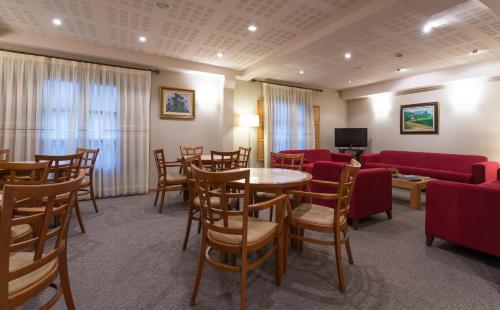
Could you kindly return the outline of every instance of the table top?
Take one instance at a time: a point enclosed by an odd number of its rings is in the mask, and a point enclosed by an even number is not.
[[[422,179],[417,181],[414,181],[402,179],[395,177],[392,178],[392,186],[395,187],[401,187],[408,188],[414,186],[422,185],[426,184],[434,179],[430,177],[426,177],[422,176]]]
[[[293,187],[302,185],[308,183],[312,179],[312,175],[306,172],[295,170],[276,168],[249,168],[250,172],[250,176],[249,183],[260,187]],[[240,182],[241,183],[245,182],[242,179]]]

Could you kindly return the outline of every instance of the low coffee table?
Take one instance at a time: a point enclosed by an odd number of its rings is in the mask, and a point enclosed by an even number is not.
[[[428,177],[421,177],[422,179],[417,181],[413,181],[402,179],[393,176],[392,181],[392,187],[404,189],[408,189],[410,192],[410,205],[411,209],[415,210],[419,210],[421,205],[421,194],[422,190],[426,189],[427,183],[435,179]]]

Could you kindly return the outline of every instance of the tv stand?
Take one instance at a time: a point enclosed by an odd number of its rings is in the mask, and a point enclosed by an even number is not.
[[[355,159],[359,161],[360,156],[364,153],[365,149],[366,148],[338,148],[339,152],[342,153],[347,153],[354,154]]]

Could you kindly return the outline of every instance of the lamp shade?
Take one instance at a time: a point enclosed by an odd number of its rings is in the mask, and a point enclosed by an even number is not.
[[[237,124],[241,127],[259,127],[259,115],[253,114],[240,114],[239,117],[239,124]]]

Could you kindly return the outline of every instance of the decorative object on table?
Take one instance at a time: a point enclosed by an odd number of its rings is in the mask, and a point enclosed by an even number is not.
[[[190,119],[195,119],[195,91],[193,90],[182,89],[162,87],[160,89],[160,118]]]
[[[414,182],[421,181],[425,178],[424,177],[416,175],[409,175],[399,174],[395,176],[395,177],[402,180]]]
[[[405,105],[400,106],[400,134],[438,134],[439,130],[439,113],[438,102],[431,102],[427,103],[424,103]]]

